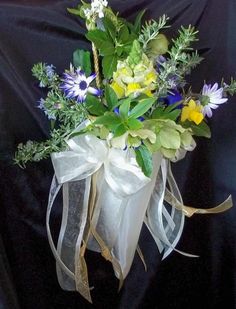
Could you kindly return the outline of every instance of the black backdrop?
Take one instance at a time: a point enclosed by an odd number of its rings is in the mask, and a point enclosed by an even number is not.
[[[121,292],[117,295],[117,282],[113,275],[111,267],[95,253],[87,253],[87,260],[91,276],[90,281],[96,287],[93,291],[94,306],[90,306],[79,294],[62,291],[57,283],[54,260],[47,241],[45,225],[45,217],[48,191],[53,173],[50,161],[46,160],[36,164],[29,164],[24,171],[11,163],[17,143],[29,140],[42,140],[48,136],[48,124],[42,112],[36,108],[36,103],[43,94],[30,74],[33,63],[43,61],[54,64],[59,72],[69,65],[73,51],[78,47],[89,48],[83,36],[84,29],[82,21],[66,13],[66,8],[78,5],[76,0],[38,0],[6,1],[0,0],[0,7],[0,206],[0,308],[48,309],[59,308],[182,308],[236,308],[236,295],[235,286],[236,270],[235,266],[236,238],[235,207],[223,214],[202,216],[198,215],[186,221],[184,232],[178,248],[191,253],[200,254],[199,258],[189,258],[173,253],[160,264],[161,257],[145,228],[142,232],[140,243],[148,266],[148,273],[144,271],[141,261],[136,257],[130,273]],[[150,1],[144,0],[111,0],[109,4],[123,16],[132,20],[139,9],[148,8],[146,18],[156,18],[164,13],[170,16],[173,27],[166,32],[168,36],[175,35],[178,26],[192,24],[199,28],[199,41],[195,45],[205,60],[193,73],[189,80],[195,90],[200,91],[204,79],[208,82],[220,81],[223,75],[227,80],[236,73],[236,32],[235,28],[236,10],[236,0],[212,0]],[[172,166],[182,192],[185,203],[197,207],[210,207],[222,201],[231,193],[235,200],[236,192],[236,120],[236,97],[216,111],[210,122],[212,133],[212,140],[199,139],[197,148],[182,161]],[[61,206],[58,201],[53,217],[52,227],[56,235],[59,226]]]

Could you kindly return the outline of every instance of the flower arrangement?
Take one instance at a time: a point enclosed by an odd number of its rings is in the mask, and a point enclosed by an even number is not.
[[[197,40],[197,32],[192,26],[180,28],[178,37],[171,40],[164,33],[169,19],[165,14],[157,20],[150,20],[142,24],[144,11],[140,12],[132,24],[112,11],[106,0],[94,0],[89,3],[83,2],[76,8],[69,8],[69,12],[85,20],[87,30],[86,37],[91,43],[91,51],[77,49],[73,55],[73,64],[61,75],[57,74],[54,66],[43,63],[35,64],[32,70],[33,74],[39,81],[39,87],[48,89],[46,98],[41,98],[38,106],[45,114],[51,122],[51,132],[49,140],[42,142],[28,141],[25,145],[19,144],[14,161],[23,168],[30,161],[38,161],[51,155],[56,175],[50,191],[47,224],[50,244],[57,260],[59,281],[62,287],[69,290],[75,288],[87,299],[91,301],[84,255],[85,248],[101,252],[104,257],[112,262],[115,272],[121,283],[128,272],[136,249],[143,261],[143,255],[137,245],[139,235],[143,221],[147,225],[155,240],[159,249],[167,249],[166,257],[174,248],[182,232],[184,213],[192,212],[184,206],[169,166],[169,161],[176,161],[195,148],[194,136],[210,137],[210,129],[206,121],[212,116],[214,110],[227,101],[227,95],[233,95],[236,91],[236,82],[233,78],[228,85],[224,82],[211,84],[204,83],[200,92],[193,92],[186,82],[186,76],[203,60],[190,45]],[[73,225],[72,218],[62,225],[61,240],[56,249],[52,241],[49,226],[49,218],[54,199],[62,183],[67,207],[66,217],[70,216],[70,206],[76,212],[75,202],[70,190],[83,179],[87,180],[85,187],[80,194],[80,202],[85,206],[77,212],[79,227],[77,227],[76,241],[70,239],[73,249],[68,259],[66,245],[66,227]],[[120,237],[125,228],[124,218],[133,221],[132,232],[126,232],[125,240]],[[120,244],[123,240],[129,244],[129,251],[124,252]],[[176,210],[176,214],[165,208],[164,201]],[[128,212],[135,203],[141,204],[139,208]],[[110,213],[119,209],[120,213],[116,216]],[[107,207],[106,204],[112,204],[110,212]],[[166,226],[161,217],[165,215]],[[219,212],[228,207],[219,207]],[[170,189],[165,185],[168,180]],[[134,239],[129,234],[135,234]],[[95,239],[96,245],[91,239]]]

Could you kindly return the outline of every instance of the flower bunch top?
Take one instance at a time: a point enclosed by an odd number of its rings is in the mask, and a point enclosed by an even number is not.
[[[41,98],[38,106],[53,122],[50,139],[44,143],[29,142],[24,145],[20,143],[16,157],[16,163],[23,165],[28,161],[37,161],[45,158],[53,152],[65,150],[68,146],[65,140],[77,134],[92,134],[105,141],[109,146],[135,152],[137,162],[145,175],[150,176],[152,172],[152,155],[156,152],[161,152],[163,156],[171,160],[176,158],[181,150],[193,150],[195,144],[193,135],[210,137],[210,130],[207,124],[207,119],[213,115],[212,111],[227,101],[227,94],[233,95],[236,91],[236,81],[232,78],[229,84],[216,82],[212,85],[204,83],[200,92],[193,92],[191,87],[186,84],[186,76],[203,60],[191,46],[196,39],[197,31],[191,26],[181,28],[177,37],[172,39],[166,37],[165,30],[168,26],[168,18],[165,14],[157,20],[150,20],[143,23],[144,11],[140,12],[133,23],[122,18],[109,7],[107,0],[95,0],[88,3],[83,1],[75,8],[67,9],[70,13],[74,14],[85,20],[87,31],[85,36],[91,43],[91,51],[77,49],[73,55],[73,65],[61,75],[56,74],[54,66],[42,63],[36,64],[33,68],[33,75],[40,81],[39,86],[48,88],[47,98]],[[85,120],[89,120],[87,126],[77,133],[76,128]]]

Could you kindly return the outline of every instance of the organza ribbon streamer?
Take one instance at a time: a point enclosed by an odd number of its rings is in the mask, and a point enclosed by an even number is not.
[[[157,245],[159,250],[164,252],[163,258],[167,257],[176,246],[182,233],[187,208],[183,204],[181,196],[171,171],[169,161],[163,158],[159,152],[153,158],[153,173],[151,178],[147,178],[142,172],[136,161],[134,152],[130,150],[122,150],[110,148],[107,143],[92,135],[79,135],[67,141],[69,147],[69,151],[51,154],[56,177],[53,179],[50,191],[47,215],[47,229],[50,246],[57,262],[57,275],[61,287],[66,290],[77,290],[83,297],[92,302],[88,280],[88,273],[84,255],[86,248],[99,252],[112,263],[116,275],[120,282],[120,288],[123,280],[129,272],[136,250],[145,264],[143,256],[138,246],[138,241],[143,222],[145,222]],[[52,206],[62,185],[63,185],[63,209],[61,226],[56,249],[52,239],[49,223]],[[225,209],[230,207],[230,200],[229,200]],[[223,206],[219,206],[221,211]]]

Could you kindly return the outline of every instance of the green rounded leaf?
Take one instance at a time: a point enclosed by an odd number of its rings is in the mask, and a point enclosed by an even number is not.
[[[163,127],[160,131],[159,134],[160,142],[162,146],[163,147],[169,149],[179,149],[181,144],[180,134],[175,130],[167,127]]]

